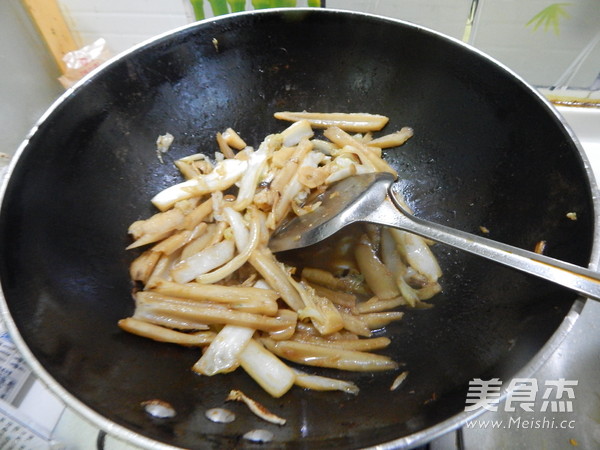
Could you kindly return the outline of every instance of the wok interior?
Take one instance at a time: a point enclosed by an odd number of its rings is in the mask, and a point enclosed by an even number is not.
[[[434,247],[444,271],[443,292],[433,300],[431,310],[409,310],[400,323],[387,327],[393,343],[387,351],[411,373],[400,389],[392,393],[388,390],[397,373],[343,374],[361,387],[360,395],[308,392],[295,388],[281,399],[272,399],[240,370],[226,376],[200,377],[189,370],[201,352],[149,341],[119,331],[116,321],[131,314],[133,305],[127,267],[136,252],[126,252],[128,224],[155,213],[148,200],[159,190],[180,180],[172,161],[187,154],[215,149],[214,134],[232,126],[249,144],[257,146],[265,135],[286,127],[271,117],[278,110],[370,112],[390,116],[389,132],[410,125],[416,134],[404,147],[386,152],[402,179],[399,186],[417,215],[474,233],[487,226],[490,238],[531,249],[539,240],[547,240],[547,254],[584,266],[589,261],[593,232],[591,193],[578,150],[554,114],[521,82],[485,58],[453,42],[416,27],[372,17],[323,10],[252,14],[226,18],[178,31],[120,58],[71,94],[44,121],[25,147],[6,191],[0,225],[2,286],[11,315],[30,350],[53,378],[83,403],[107,418],[144,436],[181,447],[202,448],[238,445],[239,436],[253,427],[273,430],[278,447],[360,447],[393,440],[424,429],[463,411],[468,381],[477,377],[509,378],[535,354],[555,330],[577,296],[558,287],[446,247]],[[289,421],[283,428],[258,420],[241,405],[227,405],[239,418],[227,426],[206,421],[204,410],[222,405],[230,388],[238,388]],[[139,403],[156,398],[170,402],[178,412],[176,418],[162,421],[148,418]],[[162,165],[156,157],[156,137],[169,131],[176,138]],[[570,211],[577,212],[577,222],[564,217]],[[314,373],[338,375],[324,370]]]

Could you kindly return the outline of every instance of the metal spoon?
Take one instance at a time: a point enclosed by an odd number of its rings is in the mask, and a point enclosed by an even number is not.
[[[389,226],[404,230],[492,260],[561,285],[593,299],[600,300],[600,274],[588,269],[539,254],[424,220],[414,216],[405,210],[392,193],[390,188],[394,180],[393,176],[387,173],[374,173],[351,176],[331,186],[322,199],[322,204],[313,212],[295,218],[278,229],[271,238],[269,246],[272,251],[277,252],[305,247],[316,243],[330,236],[342,228],[354,222],[367,222]]]

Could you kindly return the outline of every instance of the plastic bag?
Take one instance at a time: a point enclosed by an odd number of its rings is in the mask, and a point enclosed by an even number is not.
[[[108,51],[105,39],[100,38],[91,44],[74,51],[68,53],[63,56],[63,60],[67,68],[66,72],[58,79],[65,88],[69,88],[84,76],[110,58],[110,52]]]

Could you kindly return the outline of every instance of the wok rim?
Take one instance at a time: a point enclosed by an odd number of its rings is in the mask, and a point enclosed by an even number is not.
[[[110,66],[128,58],[132,54],[158,41],[194,28],[200,28],[210,23],[229,20],[238,16],[257,15],[275,15],[283,13],[300,14],[304,13],[342,15],[350,17],[359,17],[399,24],[429,34],[458,46],[486,60],[517,81],[538,100],[548,113],[553,115],[564,128],[575,145],[586,175],[591,197],[594,235],[588,268],[597,270],[600,263],[600,247],[598,236],[600,220],[600,191],[588,158],[579,140],[570,126],[554,105],[529,83],[507,66],[480,50],[458,39],[410,21],[369,13],[330,8],[291,7],[239,12],[205,19],[171,29],[145,40],[114,56],[89,73],[58,97],[37,120],[15,152],[0,187],[0,209],[4,203],[6,191],[12,174],[27,146],[38,130],[68,98],[91,81]],[[0,317],[16,347],[35,376],[68,407],[103,432],[126,443],[149,449],[164,450],[173,450],[181,448],[149,438],[118,424],[98,413],[78,399],[59,383],[52,376],[37,359],[27,345],[12,317],[0,281]],[[541,348],[513,377],[531,377],[550,359],[574,326],[587,299],[579,295],[557,329]],[[414,448],[457,429],[486,411],[482,410],[471,412],[464,411],[434,425],[412,434],[367,448],[382,450],[401,448]],[[506,381],[501,390],[501,401],[509,394]]]

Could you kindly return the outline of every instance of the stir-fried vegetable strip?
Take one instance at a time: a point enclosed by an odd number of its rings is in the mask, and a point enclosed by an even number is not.
[[[128,229],[134,241],[128,248],[148,247],[131,264],[130,275],[141,287],[134,294],[135,314],[118,322],[124,331],[158,341],[205,348],[193,369],[196,373],[209,376],[242,368],[273,397],[283,396],[294,384],[307,389],[336,390],[356,394],[359,388],[351,382],[303,373],[285,362],[350,371],[396,370],[399,366],[393,359],[378,353],[392,342],[386,337],[372,337],[372,332],[402,318],[404,313],[398,307],[428,307],[425,301],[441,290],[438,281],[441,271],[427,241],[409,233],[369,225],[340,239],[329,255],[334,263],[326,267],[301,262],[297,268],[280,262],[268,248],[269,234],[292,215],[301,215],[319,208],[318,194],[326,191],[329,184],[354,174],[384,171],[397,174],[382,157],[382,149],[401,145],[414,134],[410,127],[376,138],[370,133],[386,126],[388,117],[369,114],[276,113],[275,117],[294,122],[281,133],[268,135],[255,151],[231,127],[216,136],[218,150],[214,159],[204,154],[191,155],[175,162],[185,180],[156,194],[151,201],[160,211],[148,219],[135,221]],[[316,137],[312,127],[323,128],[323,139]]]

